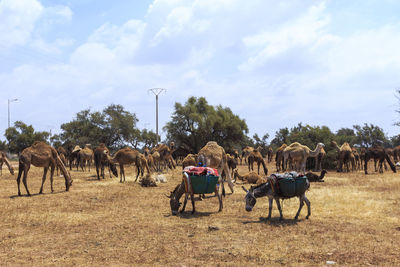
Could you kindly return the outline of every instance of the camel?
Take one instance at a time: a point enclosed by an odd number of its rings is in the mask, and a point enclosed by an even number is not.
[[[255,184],[259,184],[267,182],[266,179],[263,178],[255,172],[250,172],[243,175],[244,176],[240,175],[237,169],[235,169],[234,172],[234,179],[238,178],[240,180],[244,182],[242,183]]]
[[[390,158],[383,147],[373,147],[371,148],[366,149],[364,157],[364,168],[365,174],[368,174],[368,161],[372,158],[379,160],[379,172],[383,174],[383,168],[382,166],[385,159],[389,163],[391,170],[395,173],[396,173],[396,169]]]
[[[179,146],[179,147],[173,150],[171,154],[173,159],[174,159],[176,163],[181,162],[189,153],[190,155],[190,150],[182,146]]]
[[[113,157],[112,158],[109,154],[108,157],[109,161],[114,164],[118,163],[120,166],[120,181],[121,183],[126,181],[125,173],[124,169],[124,165],[129,164],[135,163],[137,168],[137,175],[135,181],[136,182],[140,174],[143,176],[144,174],[142,164],[144,164],[148,174],[150,174],[149,165],[148,167],[147,161],[143,161],[144,155],[143,155],[136,150],[134,150],[128,147],[127,147],[117,151]]]
[[[73,166],[75,160],[76,164],[76,165],[78,169],[79,162],[78,155],[79,157],[79,152],[82,148],[78,145],[77,144],[68,156],[68,158],[70,169],[71,171],[72,169],[72,164]]]
[[[14,175],[14,170],[9,161],[7,157],[5,152],[1,151],[0,152],[0,175],[2,175],[2,170],[3,162],[5,163],[9,170],[12,175]]]
[[[195,166],[196,164],[197,155],[192,154],[188,154],[182,161],[182,169],[183,169],[188,166]]]
[[[284,168],[285,166],[286,168],[289,157],[292,159],[293,163],[299,171],[305,173],[306,169],[306,164],[308,156],[309,157],[317,157],[324,145],[323,143],[318,143],[316,147],[313,151],[308,148],[308,147],[297,142],[295,142],[290,145],[283,150],[284,162]]]
[[[319,176],[311,172],[306,173],[305,175],[309,181],[310,182],[324,182],[323,177],[324,179],[324,177],[327,172],[326,170],[322,170],[320,175]]]
[[[247,146],[246,147],[242,149],[242,153],[240,163],[242,166],[242,159],[244,159],[246,165],[247,163],[247,158],[254,149],[253,147]]]
[[[360,170],[362,167],[360,155],[355,147],[352,147],[352,152],[354,156],[355,162],[355,168],[356,170]]]
[[[273,150],[271,146],[269,146],[267,152],[267,159],[268,163],[272,162],[273,154]]]
[[[151,150],[151,153],[158,152],[159,154],[159,161],[158,161],[160,165],[163,164],[165,169],[171,168],[175,169],[176,167],[176,165],[174,160],[172,157],[172,150],[174,146],[174,144],[172,141],[169,148],[166,144],[159,144]]]
[[[42,179],[42,182],[39,194],[42,194],[43,190],[43,186],[46,179],[46,175],[50,166],[50,172],[51,192],[53,192],[53,178],[55,166],[58,165],[65,179],[66,192],[70,190],[69,189],[72,184],[72,180],[70,174],[67,170],[57,153],[56,149],[43,142],[37,141],[30,147],[24,149],[21,153],[19,157],[19,171],[17,180],[18,190],[18,195],[21,196],[20,185],[20,180],[23,173],[23,183],[25,187],[28,197],[31,195],[28,189],[27,182],[27,175],[31,165],[32,164],[37,167],[43,167],[44,171]]]
[[[234,155],[226,154],[227,156],[227,160],[228,166],[231,171],[231,176],[233,176],[234,168],[235,170],[238,164],[238,160],[236,159]]]
[[[100,180],[100,176],[104,179],[105,179],[104,168],[106,166],[108,166],[110,178],[112,178],[111,172],[111,170],[114,175],[114,176],[118,177],[118,173],[117,170],[116,165],[110,162],[107,156],[108,154],[109,156],[109,149],[104,145],[106,144],[102,143],[95,149],[94,154],[94,159],[96,170],[97,175],[97,179]],[[100,168],[100,172],[99,174],[99,170]]]
[[[230,189],[233,194],[234,190],[234,185],[231,179],[231,175],[230,174],[226,155],[225,150],[214,141],[210,141],[199,151],[198,156],[196,163],[197,166],[205,166],[217,169],[221,177],[222,171],[224,171],[226,175]],[[221,181],[222,183],[222,179],[220,177]]]
[[[321,149],[318,155],[315,159],[315,170],[317,171],[321,171],[322,169],[322,164],[326,156],[326,152],[325,152],[324,148],[321,148]]]
[[[61,160],[65,166],[67,166],[67,162],[66,158],[67,154],[66,150],[61,146],[60,145],[57,149],[58,154]],[[56,166],[56,173],[58,177],[59,175],[59,168],[60,167]]]
[[[266,176],[268,174],[268,170],[266,166],[265,162],[261,154],[258,149],[255,149],[249,154],[247,159],[248,163],[249,172],[252,171],[253,171],[253,163],[256,162],[257,162],[258,170],[258,175],[260,172],[260,165],[262,165]]]
[[[346,168],[346,172],[350,172],[349,165],[351,162],[354,166],[355,159],[351,148],[349,144],[350,143],[344,142],[340,148],[335,141],[331,141],[331,143],[335,148],[338,152],[338,163],[337,170],[338,172],[342,172],[344,167]]]
[[[92,161],[94,154],[93,150],[88,146],[90,145],[86,145],[83,149],[80,150],[78,154],[79,162],[80,168],[81,166],[82,171],[86,171],[86,165],[88,165],[88,171],[90,172],[91,161]],[[78,167],[77,165],[77,169],[78,171]]]
[[[276,153],[276,157],[275,157],[277,172],[279,172],[284,169],[283,163],[284,163],[283,153],[284,149],[288,146],[286,144],[282,144],[277,150]],[[282,170],[281,168],[282,166]]]
[[[399,145],[393,148],[393,157],[395,162],[398,162],[400,157],[400,145]]]

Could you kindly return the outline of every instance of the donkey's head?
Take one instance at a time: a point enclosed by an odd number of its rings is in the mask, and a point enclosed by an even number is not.
[[[248,190],[243,186],[242,185],[242,189],[247,193],[245,197],[246,203],[245,209],[249,212],[252,211],[252,210],[256,203],[256,199],[253,192],[253,187],[249,187],[251,188]]]
[[[176,186],[176,188],[171,193],[169,196],[166,197],[170,198],[170,204],[172,215],[174,215],[174,216],[178,214],[178,211],[181,204],[179,201],[180,198],[183,192],[182,191],[182,185],[184,191],[184,185],[180,184]]]

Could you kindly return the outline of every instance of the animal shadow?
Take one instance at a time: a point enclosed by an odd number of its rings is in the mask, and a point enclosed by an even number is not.
[[[52,193],[51,192],[47,193],[41,193],[43,194],[35,193],[34,193],[30,195],[24,194],[20,196],[18,195],[12,195],[9,197],[10,199],[26,197],[36,197],[41,195],[45,196],[43,195],[51,195],[65,193],[65,191],[57,191],[56,193],[56,191]]]
[[[297,225],[298,223],[299,222],[303,220],[301,219],[296,220],[294,219],[286,219],[280,220],[279,217],[276,217],[268,219],[265,217],[259,217],[259,220],[257,221],[243,221],[242,224],[259,223],[267,224],[273,226],[277,227],[284,226],[288,226]]]

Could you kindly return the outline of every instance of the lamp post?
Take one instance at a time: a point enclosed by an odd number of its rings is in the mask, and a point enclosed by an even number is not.
[[[13,102],[18,101],[18,99],[8,99],[8,128],[10,128],[10,103]]]
[[[166,89],[162,88],[154,88],[147,90],[150,91],[156,96],[156,129],[157,143],[157,145],[159,141],[158,128],[158,97],[162,92],[166,92]]]

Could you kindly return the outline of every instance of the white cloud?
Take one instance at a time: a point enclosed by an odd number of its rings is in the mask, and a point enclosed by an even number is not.
[[[30,38],[35,26],[35,24],[41,15],[43,11],[43,7],[38,1],[34,0],[2,0],[0,3],[0,42],[4,48],[9,48],[16,45],[21,45],[25,44]]]

